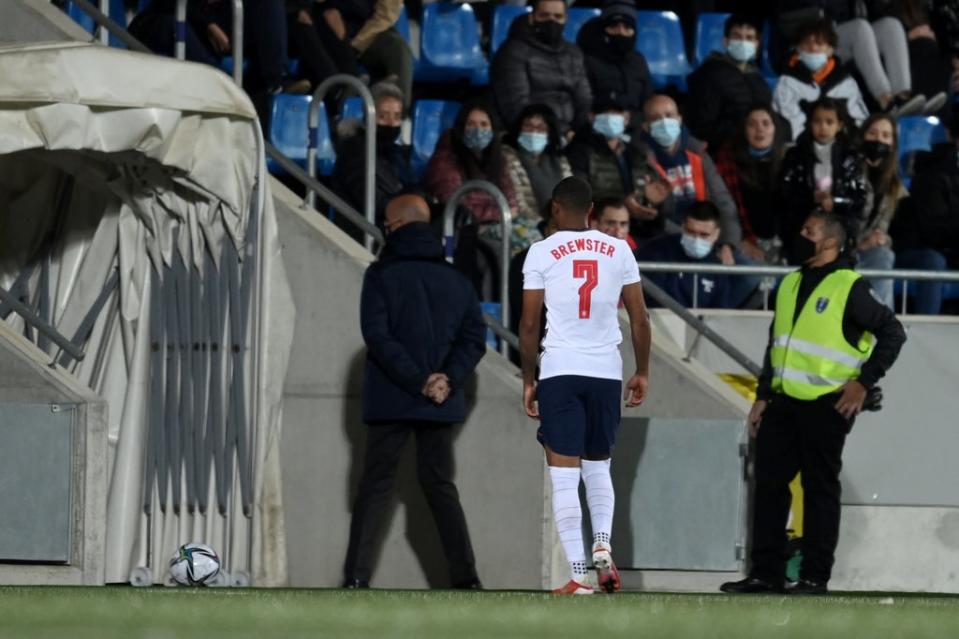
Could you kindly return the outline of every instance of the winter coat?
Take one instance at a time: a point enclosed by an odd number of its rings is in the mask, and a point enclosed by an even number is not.
[[[841,65],[835,56],[829,61],[834,64],[833,69],[821,83],[817,83],[809,69],[794,56],[790,61],[786,71],[780,78],[773,93],[773,109],[788,120],[792,129],[793,139],[797,139],[804,132],[807,118],[804,105],[817,101],[822,95],[846,101],[846,111],[858,127],[868,117],[869,113],[858,85],[845,66]]]
[[[955,143],[943,143],[935,146],[932,151],[919,153],[916,157],[914,176],[911,183],[911,205],[907,207],[908,215],[897,215],[891,232],[897,251],[922,248],[959,251],[959,154]]]
[[[410,163],[410,146],[388,143],[384,144],[378,143],[376,154],[375,181],[375,204],[376,220],[381,220],[387,203],[394,196],[404,189],[415,185],[418,181]],[[344,139],[337,150],[337,160],[332,177],[332,185],[335,191],[358,211],[363,211],[365,206],[366,152],[365,131],[361,128],[357,133]]]
[[[409,223],[390,234],[378,260],[369,267],[364,278],[361,297],[360,326],[367,347],[363,389],[363,420],[370,424],[401,421],[460,422],[466,418],[465,384],[485,352],[486,329],[474,288],[461,274],[444,261],[441,243],[428,223]],[[452,392],[445,404],[436,405],[421,393],[429,376],[438,371],[449,377]]]
[[[772,94],[763,76],[754,65],[748,64],[744,70],[726,53],[713,52],[688,78],[689,96],[685,122],[694,136],[706,142],[710,151],[715,153],[725,142],[730,142],[742,135],[744,120],[750,109],[759,104],[771,104]]]
[[[725,146],[715,155],[715,165],[737,207],[743,238],[755,243],[762,239],[767,240],[778,236],[780,229],[780,217],[782,209],[782,203],[778,173],[771,157],[761,158],[748,157],[745,161],[751,163],[750,168],[755,170],[758,178],[755,187],[744,178],[744,165],[740,165],[736,152],[732,147]]]
[[[866,212],[864,224],[859,235],[860,241],[877,229],[887,233],[896,214],[903,200],[909,197],[909,193],[905,186],[900,183],[894,193],[880,193],[875,190],[875,185],[872,186],[873,196],[873,205]]]
[[[508,38],[495,54],[490,71],[490,86],[500,115],[505,123],[515,122],[523,108],[534,103],[548,104],[554,111],[562,134],[586,121],[592,102],[592,94],[586,72],[582,53],[577,46],[562,40],[555,46],[546,45],[535,37],[528,20],[521,16],[512,23]]]
[[[814,197],[816,189],[815,168],[817,161],[813,145],[813,138],[805,132],[794,147],[790,148],[783,160],[781,183],[783,200],[782,237],[787,252],[808,215],[817,208]],[[832,148],[832,179],[831,192],[834,203],[833,213],[846,219],[849,230],[857,237],[864,223],[871,202],[872,192],[866,175],[862,156],[847,146],[842,139],[836,139]]]
[[[446,130],[438,143],[434,152],[427,165],[423,178],[423,186],[427,192],[441,202],[446,203],[454,192],[469,179],[459,165],[453,151],[451,133]],[[490,195],[482,191],[471,191],[463,196],[458,204],[471,210],[476,223],[486,224],[498,221],[500,217],[499,207]],[[500,175],[490,175],[481,177],[497,186],[504,194],[514,216],[517,210],[516,196],[506,170],[505,160],[499,164],[502,168]]]
[[[686,307],[693,307],[694,297],[694,279],[698,290],[695,295],[696,306],[700,308],[731,308],[729,277],[725,275],[701,274],[695,279],[691,273],[644,273],[643,275],[656,284],[677,301]],[[695,259],[688,256],[682,247],[680,234],[670,234],[655,239],[642,246],[635,254],[639,261],[684,263],[695,264],[721,264],[715,250],[702,259]],[[653,298],[647,296],[647,304],[651,307],[659,306]]]
[[[526,168],[521,158],[525,151],[504,144],[502,147],[509,179],[516,197],[517,207],[517,218],[525,218],[538,221],[541,217],[541,211],[546,202],[537,200]],[[545,164],[545,169],[553,172],[556,183],[573,174],[566,156],[543,154],[540,158],[540,162]]]
[[[624,55],[620,55],[611,50],[609,46],[604,21],[600,18],[594,18],[585,24],[579,32],[577,43],[584,55],[586,72],[593,95],[613,97],[624,100],[631,112],[631,123],[636,127],[643,121],[643,105],[654,92],[649,69],[645,58],[633,49]]]

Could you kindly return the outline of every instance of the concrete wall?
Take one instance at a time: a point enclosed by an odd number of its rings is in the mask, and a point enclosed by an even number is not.
[[[3,0],[0,4],[0,46],[26,43],[56,41],[91,41],[93,36],[80,27],[67,15],[55,7],[47,0]]]

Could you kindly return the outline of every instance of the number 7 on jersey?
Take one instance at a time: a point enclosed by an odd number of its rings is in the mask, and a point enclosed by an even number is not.
[[[591,310],[591,294],[598,284],[598,260],[573,260],[573,278],[585,278],[585,281],[579,289],[579,319],[589,319]]]

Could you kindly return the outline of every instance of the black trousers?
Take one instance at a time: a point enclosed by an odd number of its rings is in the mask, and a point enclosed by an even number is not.
[[[751,575],[775,583],[782,583],[785,575],[785,532],[791,499],[788,484],[800,471],[804,498],[801,578],[822,582],[829,581],[839,534],[841,485],[839,479],[842,449],[851,424],[833,408],[838,395],[832,395],[813,401],[798,401],[779,394],[769,402],[757,435],[756,449],[752,563]]]
[[[349,544],[344,569],[345,580],[370,581],[376,540],[396,477],[398,464],[404,445],[411,434],[416,436],[416,463],[417,477],[433,515],[449,567],[451,585],[465,585],[476,580],[475,560],[464,515],[456,487],[452,480],[452,429],[450,424],[423,422],[403,422],[394,424],[374,425],[369,426],[364,469],[353,509]]]

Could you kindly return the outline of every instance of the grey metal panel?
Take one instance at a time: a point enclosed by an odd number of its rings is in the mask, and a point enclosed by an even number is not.
[[[0,528],[0,560],[29,561],[51,563],[69,563],[71,559],[72,495],[74,405],[26,404],[6,404],[0,410]]]
[[[653,418],[628,418],[622,420],[612,464],[612,471],[617,503],[613,529],[613,546],[618,565],[623,568],[675,570],[736,571],[742,566],[736,549],[744,540],[744,502],[746,487],[739,449],[744,437],[744,424],[738,420],[696,420]]]

